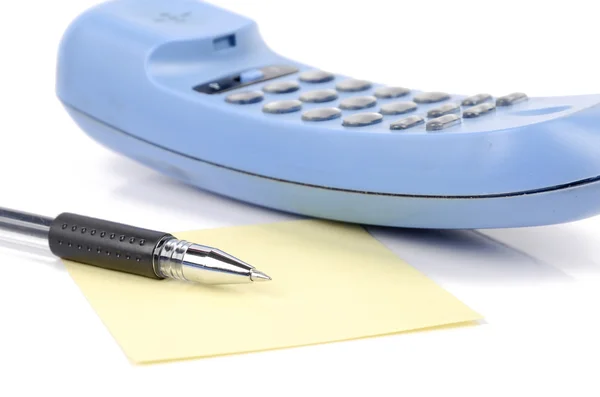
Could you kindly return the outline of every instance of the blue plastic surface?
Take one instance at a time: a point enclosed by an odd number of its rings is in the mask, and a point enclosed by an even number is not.
[[[74,21],[65,34],[60,48],[57,81],[58,96],[85,132],[110,148],[191,185],[260,205],[305,215],[366,224],[435,228],[480,228],[526,226],[566,222],[595,215],[600,211],[600,200],[596,199],[600,172],[600,130],[600,95],[532,99],[475,119],[464,119],[461,124],[439,132],[427,132],[423,125],[401,132],[389,130],[389,124],[403,116],[384,116],[383,123],[361,128],[341,126],[341,118],[317,123],[301,121],[301,113],[267,114],[260,110],[270,100],[295,99],[305,90],[331,88],[348,76],[337,75],[333,81],[316,85],[300,82],[301,90],[286,94],[265,94],[265,101],[249,105],[226,104],[224,97],[237,91],[260,90],[264,82],[215,95],[197,93],[192,87],[222,77],[272,65],[294,65],[301,71],[314,68],[280,56],[266,46],[254,21],[202,2],[179,0],[119,0],[94,7]],[[304,110],[337,105],[341,99],[358,94],[339,92],[339,100],[325,104],[304,104]],[[417,113],[422,115],[440,104],[420,105]],[[298,81],[298,73],[269,81]],[[373,88],[359,95],[369,95],[381,84],[373,82]],[[420,91],[415,89],[400,100],[408,100]],[[453,102],[468,95],[452,95]],[[343,117],[360,111],[343,111]],[[383,99],[379,105],[395,100]]]

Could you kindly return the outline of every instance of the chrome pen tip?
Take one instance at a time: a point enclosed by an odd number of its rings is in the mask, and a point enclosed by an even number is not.
[[[251,272],[250,277],[253,282],[260,282],[273,280],[269,276],[262,272],[254,269],[252,269]]]

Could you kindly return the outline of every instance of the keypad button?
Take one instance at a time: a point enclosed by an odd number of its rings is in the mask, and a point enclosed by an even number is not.
[[[339,108],[346,110],[356,110],[368,108],[375,106],[377,102],[376,98],[372,96],[359,96],[347,98],[341,101],[340,100]]]
[[[463,111],[463,118],[475,118],[480,116],[491,112],[496,109],[496,105],[492,102],[487,102],[467,109]]]
[[[380,113],[358,113],[345,117],[342,124],[343,126],[352,127],[359,127],[371,125],[376,124],[382,121],[383,117]]]
[[[458,104],[454,103],[449,103],[441,106],[437,108],[429,110],[427,113],[427,117],[431,118],[435,118],[440,117],[447,114],[457,113],[460,112],[460,107]]]
[[[411,128],[424,123],[424,118],[420,116],[414,115],[397,121],[390,124],[390,129],[393,130],[403,130]]]
[[[336,90],[330,89],[324,90],[319,90],[304,92],[300,96],[300,100],[304,102],[313,103],[319,103],[328,102],[338,99],[338,94]]]
[[[302,72],[299,76],[300,81],[308,83],[323,83],[328,82],[333,80],[335,76],[329,72],[318,70],[309,70],[311,71]]]
[[[314,109],[307,111],[302,114],[302,120],[309,121],[323,121],[335,119],[340,117],[341,113],[340,109],[331,107],[329,108],[322,108]]]
[[[283,81],[279,82],[275,82],[267,85],[263,87],[263,91],[269,93],[280,94],[289,93],[297,91],[300,87],[298,83],[294,81]]]
[[[462,102],[462,106],[473,106],[478,105],[484,102],[488,101],[492,98],[490,94],[482,93],[465,98]]]
[[[380,113],[386,115],[396,115],[405,114],[417,110],[417,104],[410,101],[404,102],[396,102],[385,104],[381,106]]]
[[[348,79],[338,83],[336,86],[336,89],[341,92],[357,92],[366,90],[371,88],[372,84],[368,81],[364,80],[352,79]]]
[[[446,93],[440,92],[424,92],[417,94],[413,97],[413,101],[419,104],[427,104],[440,102],[449,99],[450,95]]]
[[[401,97],[409,94],[411,90],[403,87],[391,87],[387,86],[385,87],[379,87],[374,91],[374,95],[378,98],[384,99],[395,98]]]
[[[517,92],[518,93],[513,93],[508,95],[497,98],[496,103],[497,106],[510,106],[520,102],[522,102],[528,99],[527,95],[523,93]]]
[[[461,123],[461,119],[458,115],[454,114],[448,114],[429,121],[426,125],[426,131],[437,131],[445,129],[457,125]]]
[[[282,101],[278,101],[267,103],[263,108],[264,113],[278,114],[295,112],[301,110],[302,106],[301,102],[297,100],[286,100]]]
[[[234,93],[229,95],[225,98],[226,102],[234,104],[251,104],[256,103],[262,101],[264,97],[263,93],[256,91],[246,91]]]

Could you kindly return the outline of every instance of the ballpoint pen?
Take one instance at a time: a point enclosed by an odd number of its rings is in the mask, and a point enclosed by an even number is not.
[[[13,240],[41,245],[57,257],[94,266],[156,279],[173,279],[204,284],[237,284],[272,280],[267,275],[248,264],[218,249],[178,239],[171,234],[71,213],[62,213],[54,219],[0,207],[0,231],[11,235]]]

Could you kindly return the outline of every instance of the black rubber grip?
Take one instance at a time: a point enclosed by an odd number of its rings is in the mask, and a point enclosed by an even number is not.
[[[50,228],[49,237],[49,247],[53,254],[62,258],[95,266],[157,279],[163,278],[156,275],[153,266],[153,256],[154,250],[158,243],[166,237],[172,237],[170,234],[70,213],[63,213],[54,219]]]

